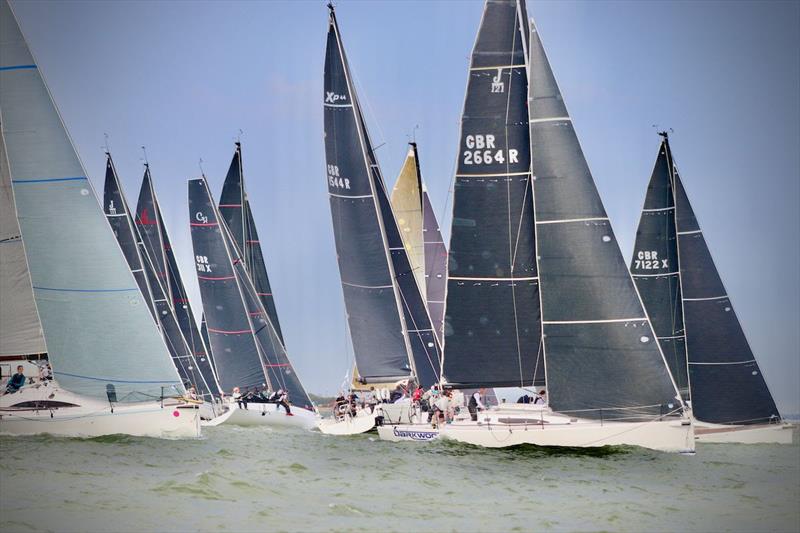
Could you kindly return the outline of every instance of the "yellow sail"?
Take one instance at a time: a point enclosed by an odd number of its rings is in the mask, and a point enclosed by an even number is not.
[[[421,295],[425,296],[426,292],[422,200],[421,184],[414,144],[412,143],[391,195],[391,203],[403,240]]]

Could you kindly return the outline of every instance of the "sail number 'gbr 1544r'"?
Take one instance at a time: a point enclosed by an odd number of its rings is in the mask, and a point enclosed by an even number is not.
[[[463,151],[463,164],[466,165],[494,164],[492,163],[503,164],[507,162],[513,164],[518,162],[518,150],[514,149],[508,149],[507,154],[501,149],[497,149],[495,145],[495,135],[488,134],[465,135],[465,147],[467,149]]]
[[[340,177],[338,165],[328,164],[327,166],[328,182],[330,187],[334,187],[344,189],[350,189],[350,181],[348,178],[344,178]]]

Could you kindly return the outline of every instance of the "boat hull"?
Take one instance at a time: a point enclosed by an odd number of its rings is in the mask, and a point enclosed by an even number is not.
[[[790,424],[735,425],[737,426],[704,423],[694,421],[695,429],[695,438],[697,442],[706,443],[729,443],[752,444],[793,444],[794,426]]]
[[[323,434],[343,436],[362,434],[370,431],[375,428],[377,413],[360,412],[356,417],[346,416],[340,419],[323,419],[319,425],[319,429]]]
[[[637,446],[664,452],[693,453],[695,449],[694,429],[690,419],[653,420],[642,422],[621,422],[578,419],[552,412],[548,409],[533,409],[526,414],[524,409],[516,408],[511,415],[507,409],[482,414],[479,421],[456,422],[442,426],[440,432],[442,438],[483,447],[496,448],[515,446],[526,444],[540,446],[590,448],[609,446]]]
[[[69,437],[94,437],[117,434],[172,439],[200,437],[200,416],[197,407],[189,408],[174,399],[166,399],[162,402],[119,403],[111,407],[108,403],[74,394],[59,388],[54,382],[27,387],[14,394],[4,395],[0,400],[0,434],[25,435],[47,434]],[[25,402],[42,402],[46,401],[60,402],[75,405],[71,407],[19,408],[13,406]]]
[[[392,442],[428,442],[438,439],[440,435],[439,430],[428,424],[396,424],[394,425],[386,425],[377,427],[378,433],[381,440]]]
[[[226,424],[244,426],[266,426],[288,428],[311,429],[316,428],[320,420],[316,413],[295,406],[291,408],[292,416],[287,415],[283,407],[274,403],[247,403],[247,409],[239,408],[237,403],[233,402],[229,406],[230,410],[223,422]]]

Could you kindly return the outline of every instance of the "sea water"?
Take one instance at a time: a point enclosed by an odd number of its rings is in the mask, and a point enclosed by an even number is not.
[[[800,446],[700,444],[695,456],[661,453],[631,447],[585,451],[526,448],[491,450],[444,442],[388,444],[373,436],[333,437],[314,432],[223,426],[205,429],[203,439],[174,441],[120,436],[90,439],[0,437],[0,531],[191,531],[279,531],[358,530],[381,531],[800,531]]]

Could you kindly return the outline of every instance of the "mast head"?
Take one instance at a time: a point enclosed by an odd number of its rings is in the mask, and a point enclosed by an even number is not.
[[[333,14],[335,10],[335,8],[332,2],[329,2],[327,5],[328,8],[330,12],[330,14]]]
[[[668,138],[668,132],[666,131],[660,131],[656,133],[667,141]]]

